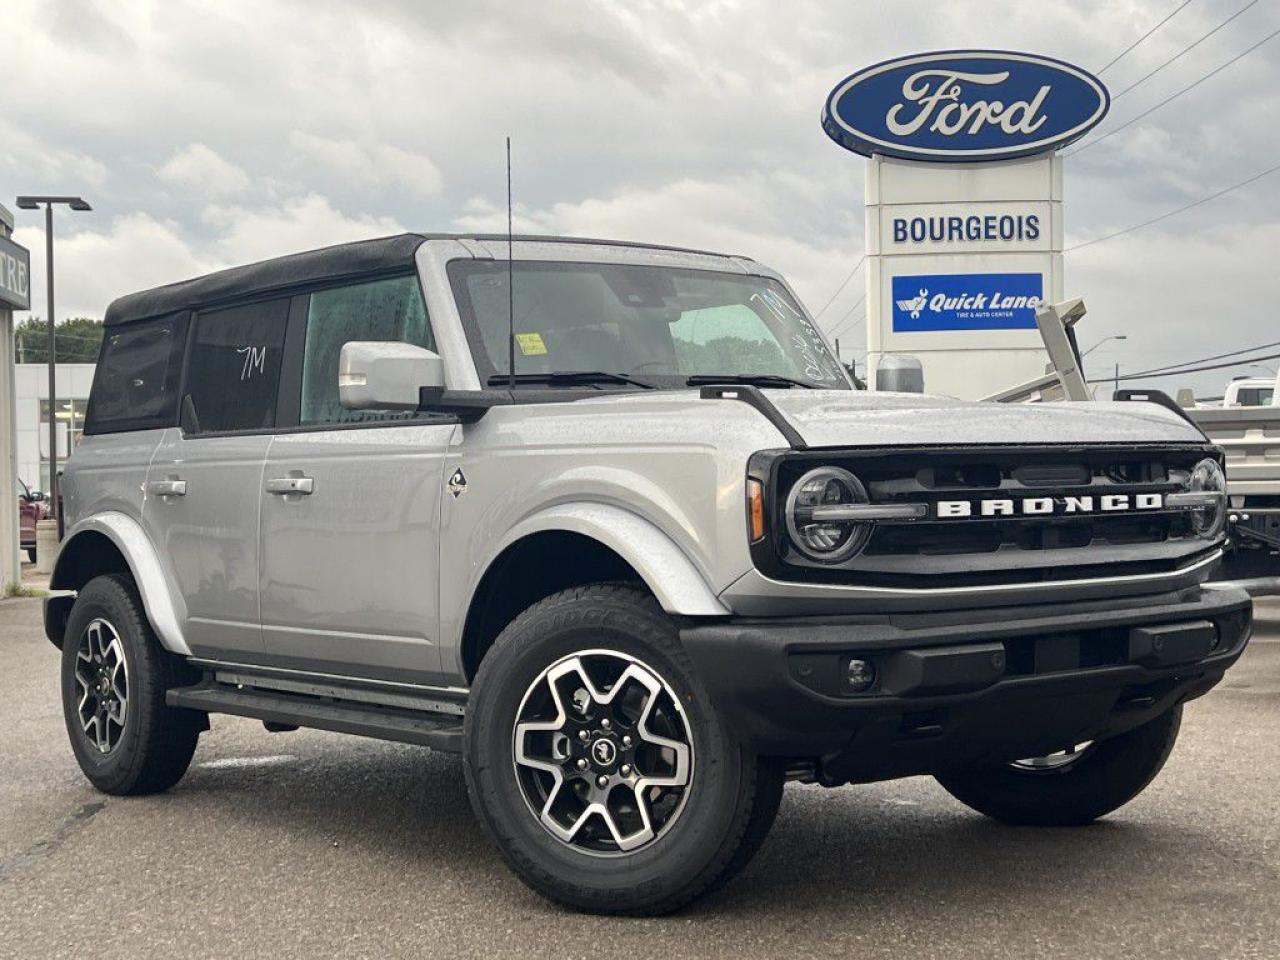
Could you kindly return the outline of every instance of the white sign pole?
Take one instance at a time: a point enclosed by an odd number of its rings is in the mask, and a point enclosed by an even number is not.
[[[21,582],[18,504],[16,481],[17,464],[16,443],[14,327],[12,310],[0,299],[0,593]],[[7,237],[11,234],[14,222],[12,213],[0,204],[0,237]]]
[[[1063,300],[1062,160],[1054,153],[1021,160],[971,163],[922,162],[875,156],[867,160],[866,197],[867,370],[872,390],[880,357],[894,353],[916,356],[923,364],[925,390],[973,400],[989,394],[994,386],[1033,378],[1043,373],[1047,357],[1033,317],[1039,304]]]

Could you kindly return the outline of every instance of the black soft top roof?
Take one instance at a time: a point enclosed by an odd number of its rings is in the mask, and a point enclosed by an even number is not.
[[[210,306],[265,292],[287,293],[290,289],[378,273],[412,269],[415,250],[427,239],[506,240],[506,234],[440,234],[406,233],[388,237],[337,245],[231,268],[194,278],[122,296],[108,305],[103,324],[110,326],[158,316],[181,310]],[[514,240],[574,243],[635,247],[720,256],[706,251],[648,244],[570,237],[515,235]]]

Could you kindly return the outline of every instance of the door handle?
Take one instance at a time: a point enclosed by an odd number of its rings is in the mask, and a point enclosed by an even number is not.
[[[266,480],[265,487],[267,492],[279,495],[311,495],[314,490],[314,479],[309,477],[285,477]]]
[[[187,491],[187,481],[171,477],[170,479],[150,481],[147,485],[147,489],[150,494],[161,497],[178,496],[185,496]]]

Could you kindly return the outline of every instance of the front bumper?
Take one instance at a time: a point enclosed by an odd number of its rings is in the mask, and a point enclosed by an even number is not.
[[[1252,601],[1246,592],[1228,584],[1214,584],[1159,596],[933,613],[731,620],[685,626],[680,635],[705,686],[734,731],[760,753],[813,762],[823,782],[867,781],[934,772],[957,766],[1043,755],[1065,746],[1122,733],[1212,688],[1243,652],[1252,626]],[[853,692],[846,679],[849,660],[856,657],[874,665],[876,680],[865,692]]]

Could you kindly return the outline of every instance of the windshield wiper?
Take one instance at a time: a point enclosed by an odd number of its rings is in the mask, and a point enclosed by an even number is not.
[[[488,386],[530,384],[569,385],[582,384],[586,385],[611,383],[632,385],[645,389],[657,389],[654,384],[621,374],[605,371],[554,371],[534,373],[518,373],[513,377],[507,374],[498,374],[488,377]]]
[[[797,386],[809,389],[816,389],[815,385],[785,376],[772,374],[697,374],[689,376],[686,380],[686,385],[693,386],[724,384],[746,384],[762,387],[771,387],[788,388]]]

